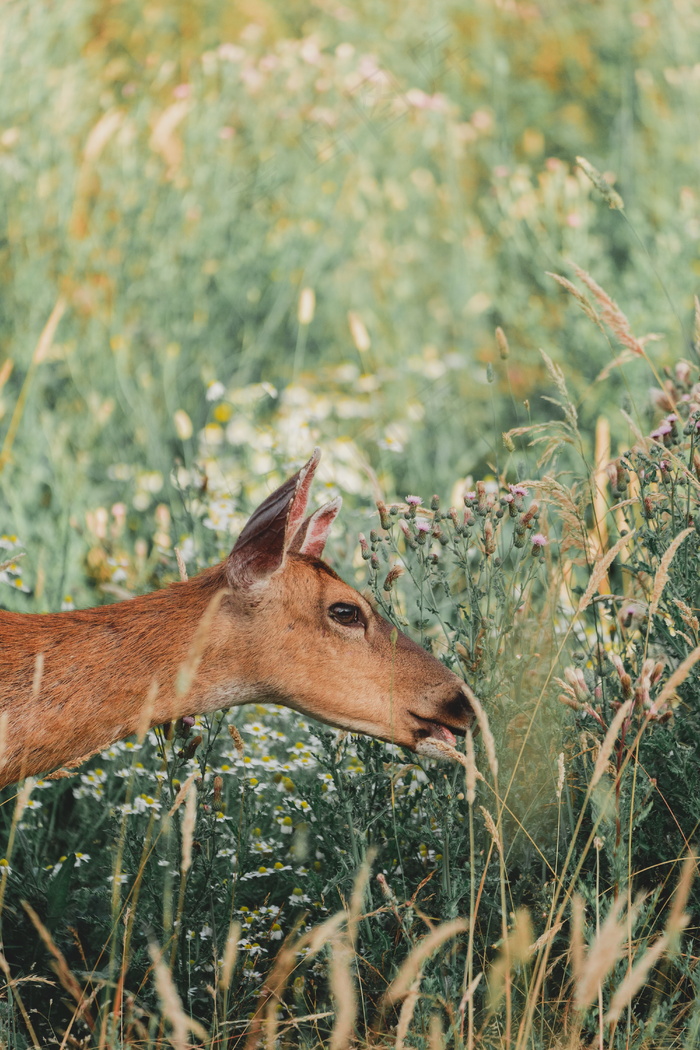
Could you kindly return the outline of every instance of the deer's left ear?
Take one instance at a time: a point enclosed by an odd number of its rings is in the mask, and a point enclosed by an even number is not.
[[[289,548],[290,551],[308,555],[317,558],[321,556],[333,522],[342,505],[342,498],[338,497],[329,503],[324,505],[306,519],[299,528]]]
[[[285,555],[301,526],[305,514],[310,486],[320,458],[320,450],[316,449],[304,467],[280,486],[255,510],[246,524],[227,560],[226,569],[229,581],[233,587],[246,587],[265,580],[282,566]]]

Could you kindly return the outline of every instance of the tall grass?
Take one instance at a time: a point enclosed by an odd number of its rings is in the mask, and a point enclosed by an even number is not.
[[[527,439],[545,448],[540,477],[509,482],[459,483],[446,510],[438,496],[378,504],[378,527],[359,539],[359,566],[385,616],[418,634],[471,684],[478,736],[467,738],[466,754],[433,745],[421,759],[372,742],[314,728],[282,710],[259,708],[183,722],[110,749],[87,771],[23,785],[10,822],[0,888],[7,1001],[5,1031],[21,1045],[41,1046],[51,1037],[66,1045],[285,1046],[600,1047],[692,1046],[699,1022],[693,944],[697,761],[697,572],[700,489],[696,443],[700,382],[697,366],[681,361],[655,398],[671,414],[619,458],[574,482],[556,479],[556,447],[541,424],[506,437],[507,448]],[[551,366],[562,417],[550,424],[558,442],[585,451],[564,374]]]
[[[366,9],[75,1],[7,6],[0,28],[0,281],[2,285],[0,602],[28,612],[128,598],[221,558],[252,507],[316,443],[325,449],[320,497],[351,496],[330,556],[347,578],[369,588],[381,610],[464,676],[480,702],[477,734],[456,754],[418,755],[318,728],[283,710],[255,707],[177,724],[112,747],[85,766],[6,791],[0,813],[4,854],[0,862],[0,1038],[9,1047],[407,1047],[434,1048],[695,1047],[700,1036],[694,849],[700,820],[698,526],[699,325],[692,318],[698,212],[695,12],[679,1],[636,9],[561,3],[554,11],[520,3],[463,9],[375,4]]]

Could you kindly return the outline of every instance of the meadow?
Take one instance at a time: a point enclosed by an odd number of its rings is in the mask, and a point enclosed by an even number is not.
[[[253,507],[320,445],[324,452],[313,499],[346,501],[326,551],[329,562],[389,618],[465,678],[480,701],[474,734],[441,761],[323,727],[287,710],[257,704],[167,726],[116,744],[80,768],[4,790],[0,810],[0,1046],[25,1047],[274,1049],[546,1050],[692,1048],[700,1043],[696,847],[700,808],[700,365],[697,8],[686,0],[544,4],[518,0],[355,5],[83,0],[10,2],[0,22],[0,606],[31,613],[120,601],[179,579],[224,558]]]

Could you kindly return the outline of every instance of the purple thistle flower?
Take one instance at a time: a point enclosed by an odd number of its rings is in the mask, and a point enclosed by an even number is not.
[[[422,505],[423,501],[420,497],[413,495],[406,495],[406,503],[410,506],[414,506],[416,507]]]
[[[533,547],[537,547],[542,548],[548,544],[548,539],[541,533],[535,533],[531,538],[531,542]]]

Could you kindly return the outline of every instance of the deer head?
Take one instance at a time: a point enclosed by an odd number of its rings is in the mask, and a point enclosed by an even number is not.
[[[231,650],[235,650],[235,687],[238,696],[278,702],[333,726],[373,736],[414,749],[431,738],[450,743],[469,726],[472,716],[466,687],[459,677],[385,620],[363,595],[342,580],[321,558],[331,526],[342,504],[339,497],[306,517],[307,496],[321,454],[316,450],[307,464],[269,496],[251,516],[222,568],[230,594],[217,616],[216,650],[208,666],[220,668],[221,677],[213,692],[220,697],[226,693]]]

